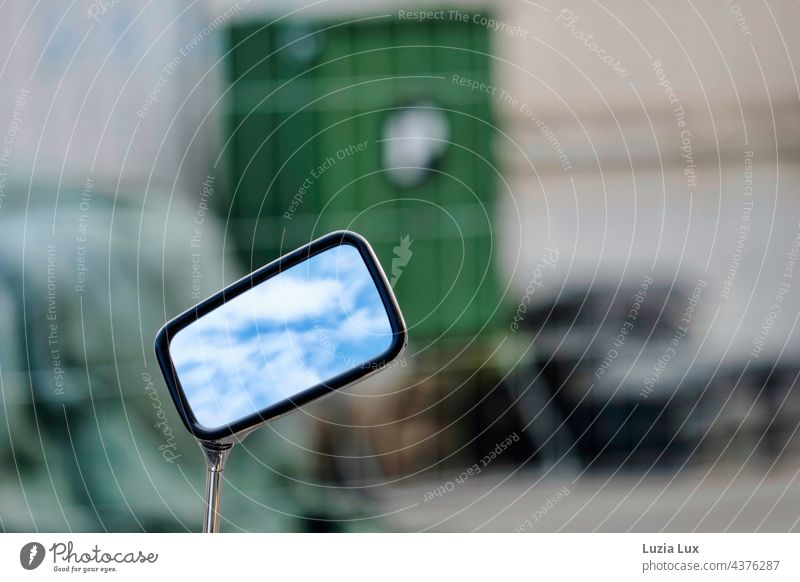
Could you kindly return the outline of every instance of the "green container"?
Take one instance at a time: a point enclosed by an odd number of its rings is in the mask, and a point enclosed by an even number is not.
[[[235,25],[229,30],[231,91],[227,103],[228,158],[231,182],[223,213],[229,215],[228,233],[244,261],[254,268],[333,229],[353,229],[369,239],[391,279],[410,329],[410,339],[421,346],[443,337],[459,339],[496,330],[500,300],[494,268],[497,247],[492,229],[496,178],[493,168],[491,95],[453,83],[453,75],[490,84],[489,33],[485,27],[455,18],[417,23],[386,16],[356,22],[280,23],[247,22]],[[387,167],[400,164],[393,144],[420,144],[412,140],[384,139],[419,135],[420,118],[428,135],[431,126],[444,123],[446,134],[433,132],[421,145],[433,152],[422,165],[432,170],[400,170],[418,175],[415,180],[399,179]],[[402,128],[390,133],[388,127]]]

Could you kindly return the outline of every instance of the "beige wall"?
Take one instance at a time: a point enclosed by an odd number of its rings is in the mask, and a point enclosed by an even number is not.
[[[676,275],[689,286],[702,277],[710,284],[702,310],[706,325],[720,307],[707,346],[724,351],[732,334],[738,332],[729,352],[749,352],[750,344],[777,292],[794,235],[800,230],[800,166],[800,94],[792,62],[800,62],[800,48],[792,23],[800,22],[800,6],[789,2],[737,5],[723,0],[691,3],[667,1],[631,2],[616,0],[605,2],[504,2],[497,18],[521,26],[528,34],[526,39],[496,33],[496,100],[502,125],[509,134],[497,142],[509,188],[502,194],[503,274],[514,278],[517,293],[522,293],[544,245],[569,251],[548,282],[548,293],[592,281],[616,284],[622,276],[636,281],[655,264],[657,277],[667,284]],[[753,150],[753,212],[729,299],[721,298],[745,211],[745,150]],[[781,349],[799,308],[795,302],[773,332],[772,349]],[[692,188],[684,172],[688,165],[681,153],[686,129],[697,179]],[[655,66],[658,62],[674,93],[672,106]],[[616,71],[593,52],[595,48],[619,60]],[[578,31],[593,35],[596,46],[588,47],[577,38]],[[680,127],[672,107],[683,107],[685,127]],[[560,161],[555,149],[558,145],[564,150]]]

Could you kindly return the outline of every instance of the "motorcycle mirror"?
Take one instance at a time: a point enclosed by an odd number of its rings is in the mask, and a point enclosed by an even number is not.
[[[406,346],[407,332],[403,318],[385,274],[366,240],[352,231],[338,231],[322,237],[251,273],[168,322],[158,333],[155,344],[156,355],[170,393],[185,427],[198,439],[208,461],[204,530],[211,533],[219,530],[219,484],[228,450],[248,433],[276,417],[384,369]]]

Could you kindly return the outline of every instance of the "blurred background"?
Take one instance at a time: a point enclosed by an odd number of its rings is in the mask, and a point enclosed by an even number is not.
[[[799,357],[800,277],[800,97],[796,2],[588,2],[486,2],[220,1],[142,2],[48,0],[0,4],[0,464],[0,526],[5,531],[198,531],[204,473],[202,454],[179,420],[154,360],[152,341],[161,324],[243,274],[333,229],[354,229],[372,242],[411,328],[409,350],[390,369],[347,391],[270,424],[239,445],[225,472],[224,531],[790,531],[800,523]]]

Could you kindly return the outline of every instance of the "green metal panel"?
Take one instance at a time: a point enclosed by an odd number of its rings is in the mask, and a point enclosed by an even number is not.
[[[443,20],[418,23],[383,17],[352,23],[327,22],[266,24],[254,22],[236,25],[230,30],[232,98],[228,101],[229,158],[232,181],[226,211],[230,211],[230,230],[244,259],[255,267],[332,229],[347,228],[361,232],[371,241],[390,278],[402,237],[411,238],[409,263],[398,267],[395,289],[410,328],[412,341],[426,342],[444,335],[454,338],[497,329],[494,313],[500,300],[493,266],[496,250],[491,230],[496,178],[491,167],[491,96],[454,85],[452,74],[490,83],[487,29],[470,22]],[[397,185],[385,171],[382,132],[392,112],[421,102],[440,110],[447,116],[451,142],[438,165],[422,183],[409,188]],[[353,154],[346,148],[366,144]]]

